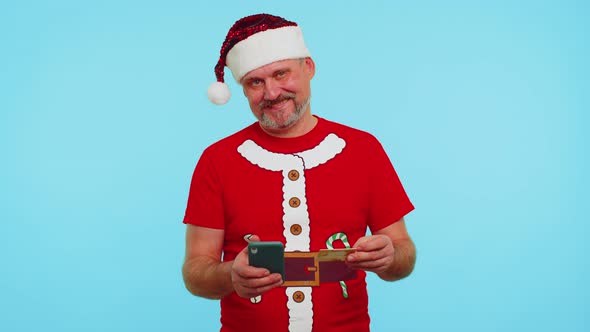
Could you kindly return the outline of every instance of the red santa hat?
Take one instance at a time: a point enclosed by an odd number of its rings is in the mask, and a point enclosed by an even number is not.
[[[219,61],[215,67],[216,82],[211,85],[208,90],[208,97],[211,102],[218,105],[225,104],[229,99],[231,94],[228,86],[224,82],[224,66],[229,67],[235,80],[239,83],[248,72],[276,61],[309,57],[310,53],[305,45],[302,32],[297,24],[280,17],[267,14],[258,14],[245,17],[239,20],[231,27],[221,48]]]

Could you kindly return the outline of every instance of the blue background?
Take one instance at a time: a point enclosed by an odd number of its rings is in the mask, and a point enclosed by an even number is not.
[[[184,289],[180,271],[184,253],[183,215],[192,171],[201,151],[209,144],[255,121],[237,84],[230,82],[234,98],[223,108],[209,104],[205,92],[214,79],[213,68],[227,30],[239,17],[259,12],[276,13],[301,24],[316,64],[312,109],[318,115],[371,132],[382,141],[417,209],[406,217],[408,226],[418,248],[418,263],[412,277],[392,284],[369,277],[373,331],[588,331],[590,308],[587,211],[588,207],[590,59],[590,6],[585,1],[302,1],[282,4],[277,1],[57,1],[4,1],[0,6],[0,256],[0,331],[213,331],[218,329],[218,302],[193,297]]]

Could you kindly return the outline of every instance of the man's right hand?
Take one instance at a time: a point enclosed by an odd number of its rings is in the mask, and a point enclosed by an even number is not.
[[[262,294],[274,288],[281,286],[283,282],[281,275],[278,273],[271,274],[267,269],[254,267],[250,266],[248,262],[248,250],[247,245],[236,257],[233,262],[231,270],[231,276],[233,287],[236,292],[240,297],[247,298],[252,298]],[[255,235],[249,237],[249,242],[254,242],[259,241],[259,238]]]

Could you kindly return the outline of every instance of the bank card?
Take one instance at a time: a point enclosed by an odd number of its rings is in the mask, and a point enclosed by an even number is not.
[[[321,249],[318,253],[318,261],[345,261],[346,256],[351,253],[355,252],[358,250],[355,248],[343,248],[339,249]]]

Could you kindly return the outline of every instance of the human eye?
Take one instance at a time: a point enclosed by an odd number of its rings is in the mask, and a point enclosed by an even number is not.
[[[262,86],[263,82],[261,79],[254,78],[247,81],[249,82],[247,83],[249,87],[254,88]]]
[[[287,77],[288,71],[289,70],[279,70],[274,74],[276,75],[274,75],[276,79],[282,79],[286,77]]]

